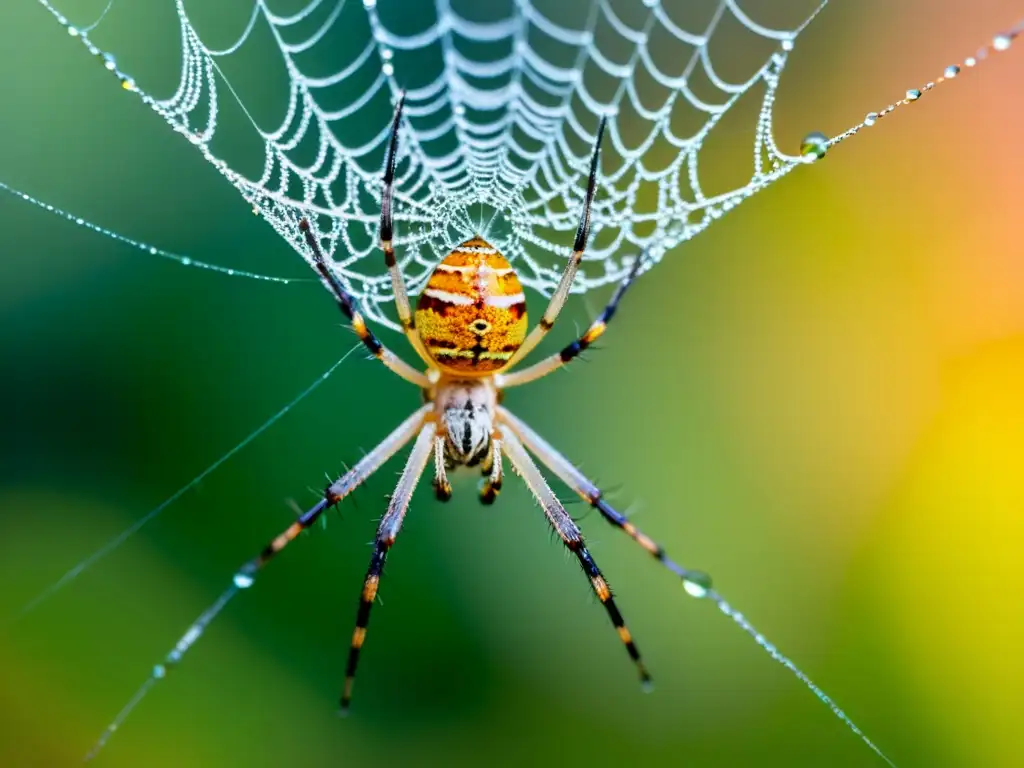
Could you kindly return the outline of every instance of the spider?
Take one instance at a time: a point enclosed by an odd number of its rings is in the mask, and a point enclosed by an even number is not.
[[[501,405],[503,390],[534,381],[570,363],[603,334],[623,296],[638,274],[644,259],[636,258],[606,307],[583,335],[553,355],[519,371],[510,370],[528,355],[552,328],[566,300],[587,245],[604,121],[600,122],[591,159],[586,194],[571,257],[538,325],[528,335],[525,296],[516,272],[498,250],[477,235],[454,248],[434,270],[413,312],[394,250],[392,205],[399,132],[405,97],[401,95],[394,114],[384,170],[379,235],[403,333],[427,366],[426,371],[415,369],[384,346],[367,325],[354,300],[326,262],[310,222],[303,217],[298,224],[318,273],[365,348],[391,371],[421,390],[424,403],[356,464],[326,488],[320,501],[302,514],[234,574],[231,586],[193,622],[135,695],[109,725],[86,759],[95,756],[153,684],[174,667],[236,592],[252,586],[257,573],[303,531],[339,503],[409,442],[414,444],[380,523],[359,601],[340,701],[341,713],[348,713],[357,667],[386,558],[399,533],[415,488],[432,456],[434,465],[434,491],[445,502],[453,495],[447,471],[462,467],[479,467],[483,476],[479,494],[482,504],[494,503],[502,487],[505,456],[541,505],[550,526],[578,561],[648,690],[651,679],[604,576],[587,548],[580,530],[548,484],[530,453],[602,515],[683,580],[684,588],[695,597],[714,596],[708,575],[683,568],[667,557],[663,549],[606,502],[599,488],[536,432]]]
[[[525,296],[516,271],[497,249],[477,235],[455,247],[433,270],[413,312],[394,250],[392,204],[399,130],[405,95],[396,106],[384,171],[379,236],[403,333],[427,366],[425,373],[413,368],[385,347],[369,329],[350,295],[328,267],[308,220],[298,222],[318,272],[365,347],[394,373],[422,390],[424,403],[353,468],[326,489],[323,499],[268,545],[263,552],[240,571],[244,582],[326,509],[337,504],[392,455],[412,440],[413,446],[386,511],[379,524],[356,615],[340,704],[342,713],[349,711],[354,679],[386,558],[398,535],[416,485],[433,456],[435,496],[445,502],[453,495],[447,471],[462,467],[480,467],[483,476],[478,497],[483,504],[494,504],[503,484],[502,459],[506,456],[541,506],[552,529],[576,558],[634,664],[644,689],[650,689],[650,677],[606,580],[587,548],[580,529],[549,486],[530,453],[605,517],[688,583],[690,590],[709,587],[707,575],[684,569],[666,557],[664,550],[607,503],[598,487],[530,427],[501,405],[504,389],[530,383],[570,363],[604,333],[626,291],[644,262],[639,256],[601,314],[580,337],[555,354],[519,371],[511,372],[551,330],[564,305],[587,246],[604,121],[600,122],[590,163],[585,199],[570,259],[539,323],[529,334]]]

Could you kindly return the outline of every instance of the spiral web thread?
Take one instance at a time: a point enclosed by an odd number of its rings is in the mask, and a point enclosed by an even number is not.
[[[383,310],[391,300],[390,284],[375,244],[381,167],[392,106],[400,90],[407,93],[396,196],[398,258],[413,294],[451,247],[474,233],[486,234],[515,264],[523,283],[547,294],[555,287],[574,238],[589,156],[600,116],[609,119],[604,160],[593,215],[594,241],[573,287],[578,293],[622,279],[633,255],[645,250],[652,261],[707,228],[712,221],[795,168],[804,158],[783,154],[772,139],[772,108],[781,73],[798,35],[824,5],[816,0],[785,27],[758,21],[738,0],[662,3],[645,0],[458,2],[403,4],[372,0],[232,0],[216,10],[223,17],[236,17],[228,45],[208,44],[190,3],[173,2],[180,29],[180,79],[169,98],[154,96],[97,43],[105,30],[131,18],[128,3],[109,0],[95,18],[70,19],[50,0],[39,0],[114,73],[177,131],[184,134],[293,248],[309,261],[295,223],[301,216],[315,217],[325,250],[333,255],[336,271],[374,319],[395,327]],[[697,161],[706,140],[724,116],[749,93],[759,100],[749,174],[744,184],[716,194],[705,193]],[[226,72],[228,61],[256,50],[285,71],[278,122],[269,128],[253,118]],[[263,149],[261,171],[247,176],[226,160],[217,141],[230,100],[249,119]],[[747,67],[728,66],[742,49]],[[722,62],[714,59],[716,40],[722,47]]]

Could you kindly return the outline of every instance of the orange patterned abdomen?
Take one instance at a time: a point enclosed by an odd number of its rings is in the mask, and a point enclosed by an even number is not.
[[[415,324],[429,353],[442,368],[461,375],[487,374],[503,368],[523,343],[527,327],[527,312],[521,284],[509,262],[492,246],[480,238],[473,238],[456,247],[435,269],[417,303]]]

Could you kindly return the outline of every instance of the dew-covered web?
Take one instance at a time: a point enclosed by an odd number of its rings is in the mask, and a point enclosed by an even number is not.
[[[234,0],[210,4],[168,0],[176,18],[178,81],[162,94],[111,48],[139,11],[123,0],[93,1],[93,17],[43,0],[70,32],[178,132],[183,133],[297,252],[310,261],[295,223],[303,216],[315,217],[325,250],[332,255],[339,275],[373,318],[387,323],[391,289],[376,243],[381,167],[394,101],[405,90],[406,104],[396,189],[398,258],[413,294],[451,247],[473,234],[484,234],[512,260],[525,284],[547,294],[554,289],[574,239],[589,158],[600,117],[607,117],[607,139],[592,220],[594,239],[573,289],[582,292],[623,278],[631,257],[644,250],[653,262],[744,200],[792,170],[803,158],[782,153],[772,138],[772,108],[781,73],[800,32],[825,4],[815,0],[774,5],[730,0],[564,2],[560,0],[411,3],[358,0]],[[743,100],[750,100],[750,147],[740,179],[721,189],[708,188],[699,159],[710,135],[726,115]],[[238,152],[239,120],[254,139]]]
[[[973,55],[833,138],[811,133],[794,156],[781,152],[773,137],[773,107],[782,72],[802,30],[823,10],[827,0],[770,3],[747,0],[436,0],[432,3],[379,0],[165,0],[163,15],[130,0],[38,0],[96,60],[191,143],[311,266],[297,221],[312,218],[337,275],[375,320],[390,325],[391,283],[377,245],[381,170],[394,104],[405,92],[396,192],[396,254],[412,294],[454,244],[481,233],[511,258],[523,283],[547,294],[555,288],[573,243],[598,124],[608,121],[592,218],[592,241],[572,288],[579,293],[623,278],[641,250],[653,264],[752,195],[920,96],[996,51],[1007,49],[1022,27],[998,35]],[[889,761],[832,700],[717,592],[705,575],[673,565],[689,595],[711,602],[802,682],[881,758]],[[150,688],[175,665],[232,597],[252,584],[252,573],[239,572],[229,588],[190,627],[103,734],[92,753],[100,749]],[[206,470],[30,602],[26,613],[110,551],[292,408],[331,371]],[[153,255],[220,272],[287,283],[295,280],[218,267],[156,248],[78,218],[0,183],[1,189]],[[749,136],[748,150],[723,173],[713,149],[720,125],[731,120]]]

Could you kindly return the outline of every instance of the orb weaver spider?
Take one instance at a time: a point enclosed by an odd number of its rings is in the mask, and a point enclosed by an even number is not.
[[[515,373],[509,370],[525,358],[552,328],[565,302],[587,245],[604,120],[599,125],[591,159],[585,199],[570,259],[539,323],[529,334],[525,296],[515,270],[497,249],[478,235],[456,246],[432,271],[413,313],[402,273],[394,256],[392,200],[403,95],[395,110],[384,173],[379,235],[402,330],[427,367],[425,374],[409,365],[385,347],[369,329],[351,297],[327,265],[308,219],[299,222],[316,268],[365,347],[390,370],[421,389],[425,403],[346,474],[326,489],[323,500],[288,528],[239,573],[248,578],[327,508],[337,504],[397,450],[413,440],[413,447],[377,532],[357,611],[340,703],[342,713],[348,711],[356,670],[385,561],[398,535],[415,487],[433,455],[435,495],[444,502],[452,498],[448,469],[481,467],[480,502],[491,505],[503,487],[502,459],[506,456],[542,508],[551,527],[579,563],[634,664],[644,687],[650,688],[650,677],[604,576],[588,550],[579,527],[550,488],[530,453],[612,523],[695,587],[709,584],[705,575],[683,569],[667,558],[662,549],[605,501],[600,490],[537,433],[500,404],[504,389],[532,382],[568,364],[603,334],[623,295],[637,275],[644,260],[638,256],[606,307],[584,334],[557,353]]]
[[[603,311],[582,335],[559,352],[521,370],[510,372],[550,332],[567,298],[588,240],[604,120],[599,125],[591,160],[585,199],[570,259],[538,325],[528,335],[525,296],[515,270],[498,250],[477,235],[455,247],[431,274],[413,312],[394,250],[392,205],[399,129],[404,103],[404,94],[395,109],[383,178],[379,235],[403,333],[428,367],[423,373],[387,349],[368,327],[354,300],[327,264],[310,222],[303,217],[298,224],[318,273],[365,348],[396,375],[420,388],[425,403],[323,492],[323,497],[234,573],[231,586],[196,619],[103,733],[86,759],[94,757],[150,689],[173,668],[235,594],[253,585],[257,572],[329,509],[337,505],[410,441],[414,444],[379,525],[359,602],[340,703],[342,714],[349,708],[355,674],[387,555],[398,535],[418,481],[433,456],[435,495],[445,502],[453,495],[447,471],[459,467],[481,467],[480,502],[494,504],[503,483],[502,459],[506,456],[541,506],[553,531],[576,557],[635,666],[645,690],[651,680],[607,582],[587,548],[580,529],[546,481],[530,453],[610,522],[683,580],[687,592],[696,597],[714,596],[708,575],[684,568],[667,557],[663,549],[605,501],[600,489],[542,437],[500,404],[504,389],[532,382],[568,364],[603,334],[623,296],[640,271],[644,260],[638,256]]]

